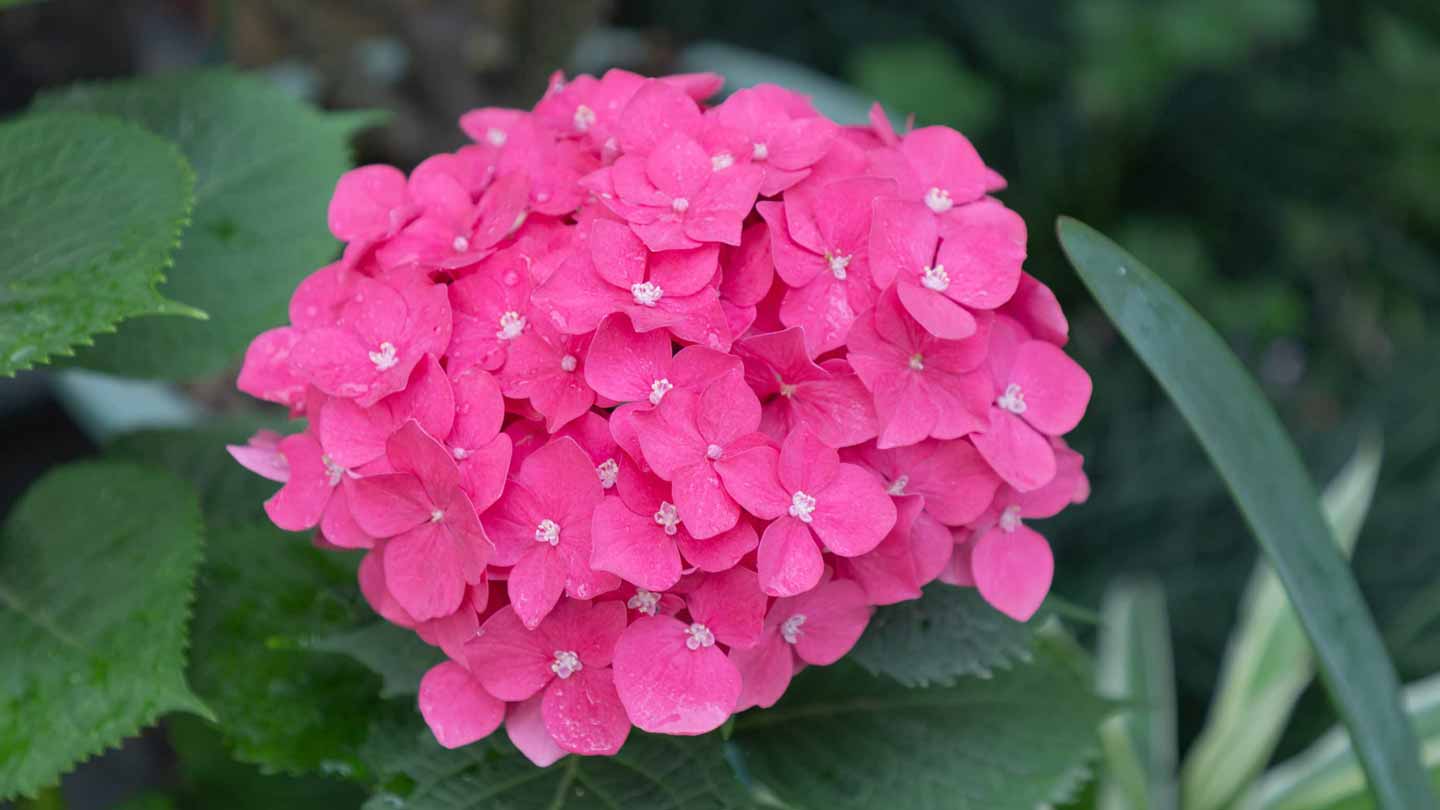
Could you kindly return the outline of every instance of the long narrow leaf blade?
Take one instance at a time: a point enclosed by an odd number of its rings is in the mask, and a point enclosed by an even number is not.
[[[1097,806],[1101,810],[1173,810],[1176,806],[1175,776],[1177,735],[1173,658],[1164,592],[1156,581],[1122,582],[1108,587],[1103,603],[1097,666],[1097,691],[1128,706],[1127,712],[1107,720],[1101,732],[1105,763]]]
[[[1265,769],[1297,701],[1316,675],[1312,649],[1276,575],[1262,559],[1256,567],[1222,666],[1217,694],[1205,727],[1188,753],[1182,773],[1182,793],[1186,810],[1221,810]],[[1345,467],[1327,487],[1322,500],[1323,511],[1345,556],[1350,556],[1376,487],[1382,454],[1378,438],[1367,435]]]
[[[1417,740],[1400,707],[1398,680],[1357,586],[1321,514],[1315,489],[1281,423],[1255,383],[1219,336],[1177,294],[1131,256],[1102,235],[1078,221],[1062,218],[1057,226],[1061,244],[1086,286],[1180,410],[1217,468],[1283,585],[1316,651],[1324,679],[1382,807],[1415,810],[1438,807],[1421,765]]]

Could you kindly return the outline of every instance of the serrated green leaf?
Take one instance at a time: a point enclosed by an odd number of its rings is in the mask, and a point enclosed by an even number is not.
[[[872,673],[887,675],[907,686],[948,685],[963,676],[986,676],[1028,658],[1032,639],[1031,627],[1004,616],[984,602],[976,590],[937,584],[927,587],[921,599],[879,608],[850,657]]]
[[[136,126],[107,117],[68,113],[25,116],[0,126],[0,376],[8,376],[73,351],[128,318],[143,315],[198,313],[169,300],[158,291],[194,199],[194,176],[177,148]]]
[[[208,712],[184,681],[186,629],[195,570],[201,554],[201,519],[195,496],[183,482],[166,473],[129,464],[106,462],[68,465],[47,474],[24,495],[0,530],[0,639],[4,639],[6,665],[0,669],[0,799],[36,792],[80,761],[116,744],[168,711]]]
[[[1126,704],[1127,711],[1106,721],[1102,733],[1105,767],[1096,806],[1102,810],[1173,810],[1176,806],[1177,729],[1174,667],[1164,592],[1156,581],[1119,582],[1108,589],[1103,603],[1097,666],[1097,687],[1100,694]]]
[[[747,713],[737,721],[734,737],[754,778],[788,804],[812,810],[955,808],[959,810],[1033,810],[1037,805],[1061,801],[1074,790],[1096,745],[1096,726],[1109,710],[1107,704],[1092,692],[1085,664],[1063,640],[1039,636],[1031,661],[986,679],[968,678],[950,686],[907,690],[844,665],[812,669],[797,678],[786,697],[772,709]]]
[[[413,631],[382,621],[378,621],[354,630],[311,639],[307,644],[310,649],[346,655],[363,664],[382,679],[380,695],[386,698],[417,694],[420,680],[428,669],[446,659],[441,651],[425,643]]]
[[[364,806],[369,810],[587,810],[614,810],[621,807],[649,810],[724,810],[753,807],[749,796],[728,765],[719,735],[672,737],[632,732],[624,748],[614,757],[568,757],[545,769],[537,768],[516,751],[500,732],[482,742],[448,751],[437,744],[411,704],[392,701],[378,714],[366,762],[389,788],[378,793]]]
[[[1268,765],[1297,701],[1314,678],[1315,666],[1312,649],[1276,575],[1261,561],[1253,575],[1242,605],[1240,618],[1223,661],[1216,696],[1204,729],[1188,752],[1182,773],[1183,802],[1187,810],[1217,810],[1227,806]],[[1353,550],[1378,481],[1382,453],[1379,440],[1368,436],[1322,496],[1322,508],[1343,553],[1348,557]]]
[[[1283,585],[1317,654],[1323,676],[1340,715],[1358,743],[1360,758],[1384,806],[1420,810],[1438,806],[1420,763],[1418,744],[1400,708],[1398,681],[1368,609],[1320,511],[1314,487],[1281,423],[1257,386],[1217,333],[1147,268],[1102,235],[1077,221],[1061,218],[1058,228],[1061,245],[1086,286],[1186,419],[1219,472]]]
[[[197,176],[195,214],[163,292],[211,313],[208,324],[153,320],[135,322],[81,354],[77,363],[129,376],[189,378],[220,371],[237,359],[255,334],[285,322],[288,297],[301,279],[336,255],[337,244],[326,228],[326,209],[337,178],[351,165],[346,140],[358,121],[353,115],[336,122],[262,79],[222,69],[80,85],[40,97],[36,108],[92,111],[119,115],[177,143],[193,165]]]

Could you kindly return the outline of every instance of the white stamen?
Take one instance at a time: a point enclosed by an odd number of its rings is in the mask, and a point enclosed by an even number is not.
[[[636,593],[627,602],[627,607],[650,616],[656,615],[660,598],[660,594],[643,589],[637,588]]]
[[[326,470],[328,482],[331,487],[338,486],[346,470],[332,460],[328,454],[322,455],[322,461]]]
[[[722,171],[732,166],[735,161],[733,156],[728,152],[722,152],[711,157],[712,171],[717,172]]]
[[[677,213],[683,213],[688,209],[690,204],[687,198],[681,197],[677,197],[672,200],[672,209]]]
[[[1013,533],[1022,523],[1020,512],[1020,507],[1017,505],[1011,505],[1003,511],[998,521],[998,525],[1000,529],[1008,533]]]
[[[793,384],[789,384],[782,381],[779,384],[779,395],[783,397],[793,397],[797,390],[797,385]]]
[[[443,511],[439,509],[435,509],[431,511],[430,522],[433,523],[438,523],[443,521],[445,515]]]
[[[487,130],[485,137],[488,143],[496,148],[504,146],[508,138],[507,133],[497,128],[492,127]]]
[[[560,527],[552,520],[547,518],[541,521],[538,525],[534,535],[536,541],[550,544],[552,547],[558,545],[560,532]]]
[[[576,653],[572,651],[566,651],[556,650],[554,654],[554,659],[550,668],[555,675],[563,680],[582,670],[583,666]]]
[[[646,281],[631,285],[632,296],[636,304],[647,307],[654,307],[663,296],[663,289],[652,281]]]
[[[393,343],[387,341],[381,343],[378,352],[374,351],[368,353],[369,358],[379,372],[387,371],[398,364],[397,350]]]
[[[515,311],[506,311],[499,317],[499,330],[495,333],[498,340],[512,340],[518,337],[523,331],[527,323],[527,319]]]
[[[620,148],[616,137],[610,136],[602,145],[602,156],[608,162],[620,153]]]
[[[792,496],[792,502],[789,508],[788,513],[802,522],[808,524],[812,522],[812,514],[816,506],[817,501],[814,497],[802,491],[796,491]]]
[[[784,641],[793,645],[797,643],[802,633],[801,628],[806,620],[806,616],[802,614],[795,614],[790,617],[781,625],[780,632]]]
[[[609,489],[615,486],[618,476],[618,465],[614,458],[608,458],[596,467],[597,474],[603,489]]]
[[[927,266],[923,268],[921,282],[925,288],[938,292],[943,292],[948,288],[950,281],[943,265],[937,264],[933,266]]]
[[[582,104],[577,106],[573,116],[573,124],[575,129],[580,132],[587,132],[595,122],[596,116],[595,112],[587,106]]]
[[[456,447],[452,449],[452,456],[457,460],[463,460],[470,455],[469,451],[466,448]]]
[[[936,214],[942,214],[949,210],[953,207],[953,201],[948,191],[937,187],[933,187],[927,191],[924,200],[925,204]]]
[[[703,624],[697,622],[689,625],[685,631],[688,637],[685,642],[688,649],[693,651],[705,647],[711,647],[716,643],[713,633]]]
[[[707,445],[706,452],[706,457],[711,460],[719,459],[723,453],[723,449],[721,446],[712,443]]]
[[[925,367],[923,355],[920,353],[916,353],[909,358],[908,365],[911,370],[918,371],[923,371]]]
[[[847,276],[847,268],[853,257],[848,255],[842,256],[837,256],[826,252],[825,257],[830,270],[836,279],[841,280],[845,280]]]
[[[901,496],[905,494],[905,490],[909,482],[909,477],[905,474],[901,474],[895,478],[887,489],[887,493],[893,496]]]
[[[1024,394],[1021,386],[1015,383],[1011,383],[1005,389],[1002,395],[998,397],[995,403],[997,407],[1017,415],[1024,414],[1028,407],[1024,399]]]
[[[468,250],[470,245],[467,237],[462,235],[456,236],[452,242],[452,248],[457,253],[462,253]]]
[[[673,389],[673,385],[667,378],[653,380],[648,400],[652,405],[659,405],[667,392]]]
[[[574,372],[579,362],[575,356],[567,354],[560,360],[560,367],[565,373]]]
[[[655,522],[663,527],[665,534],[673,536],[677,533],[680,519],[676,507],[671,503],[667,501],[662,501],[657,512],[654,515]]]
[[[752,151],[752,158],[756,161],[765,161],[768,157],[768,146],[764,143],[754,143]]]

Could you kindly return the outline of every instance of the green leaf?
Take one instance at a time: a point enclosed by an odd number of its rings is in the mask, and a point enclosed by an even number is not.
[[[28,115],[0,126],[0,376],[9,376],[90,343],[96,334],[113,331],[122,320],[140,315],[203,314],[167,299],[158,291],[194,199],[194,177],[183,156],[170,144],[128,123],[91,114]]]
[[[122,463],[83,463],[61,467],[43,477],[21,499],[0,530],[0,631],[6,663],[0,670],[0,799],[36,792],[82,760],[114,745],[169,711],[209,712],[187,686],[184,675],[187,620],[195,570],[201,554],[201,519],[195,496],[183,482],[162,472]]]
[[[1029,657],[1032,633],[1028,626],[1004,616],[984,602],[976,590],[937,584],[927,587],[921,599],[879,608],[850,657],[870,672],[890,676],[906,686],[949,685],[962,676],[986,676]]]
[[[960,810],[1027,810],[1066,798],[1086,774],[1084,766],[1096,746],[1095,730],[1109,706],[1092,692],[1085,665],[1067,639],[1038,636],[1032,660],[988,679],[969,678],[948,687],[903,689],[886,680],[873,678],[845,665],[812,669],[797,678],[786,697],[772,709],[747,713],[738,719],[734,736],[756,781],[775,793],[784,803],[814,810],[956,808]]]
[[[380,695],[386,698],[417,694],[420,680],[428,669],[444,660],[445,656],[441,651],[425,643],[412,631],[381,620],[358,629],[313,639],[307,644],[310,649],[347,655],[366,666],[382,678]]]
[[[614,810],[618,808],[643,808],[647,810],[721,810],[754,806],[727,762],[719,734],[696,737],[659,736],[633,731],[623,749],[613,757],[568,757],[544,770],[533,765],[512,747],[501,732],[482,742],[451,751],[438,746],[411,704],[392,701],[378,719],[366,760],[387,786],[366,805],[367,810],[470,810]]]
[[[150,320],[127,324],[120,334],[100,341],[76,361],[81,364],[130,376],[188,378],[221,371],[238,358],[255,334],[286,322],[287,301],[299,280],[337,255],[337,244],[326,228],[326,208],[338,176],[350,166],[347,137],[360,118],[325,116],[265,80],[222,69],[80,85],[39,99],[37,108],[83,110],[119,115],[178,143],[197,173],[195,218],[163,290],[169,295],[202,308],[211,314],[210,323]]]
[[[1107,720],[1101,732],[1106,766],[1097,804],[1101,810],[1168,810],[1176,807],[1177,724],[1174,668],[1164,591],[1156,581],[1116,583],[1107,590],[1102,610],[1096,683],[1101,694],[1129,705],[1127,712]]]
[[[1271,770],[1235,805],[1236,810],[1368,810],[1379,806],[1370,792],[1344,729],[1334,728],[1303,753]],[[1406,687],[1403,699],[1406,712],[1424,744],[1424,759],[1432,785],[1440,789],[1440,674]]]
[[[1219,810],[1227,805],[1257,777],[1271,759],[1295,705],[1316,674],[1312,649],[1279,581],[1271,569],[1261,561],[1253,575],[1221,671],[1217,692],[1207,724],[1187,755],[1181,777],[1186,810]],[[1321,505],[1343,553],[1348,557],[1357,540],[1378,480],[1382,453],[1378,439],[1368,436],[1326,491]]]
[[[1417,742],[1400,708],[1398,682],[1368,609],[1320,511],[1314,487],[1272,407],[1217,333],[1149,270],[1102,235],[1077,221],[1061,218],[1058,229],[1061,244],[1080,277],[1186,419],[1223,478],[1283,585],[1314,647],[1328,688],[1343,720],[1359,744],[1359,756],[1384,806],[1416,810],[1437,807],[1419,762]]]

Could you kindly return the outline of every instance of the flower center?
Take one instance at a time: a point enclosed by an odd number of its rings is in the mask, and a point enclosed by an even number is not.
[[[935,214],[941,214],[949,210],[953,207],[953,201],[948,191],[937,187],[932,187],[927,192],[924,198],[925,203]]]
[[[788,514],[809,525],[812,520],[812,515],[817,502],[814,497],[802,491],[795,491],[792,496],[792,502],[788,510]]]
[[[657,512],[654,515],[654,519],[657,524],[662,526],[666,535],[675,535],[678,530],[678,524],[680,520],[676,507],[671,503],[667,501],[662,501]]]
[[[522,333],[527,323],[526,318],[515,311],[506,311],[499,318],[499,330],[495,333],[498,340],[513,340]]]
[[[797,385],[793,384],[789,384],[781,381],[779,383],[779,394],[780,396],[789,398],[794,396],[797,390]]]
[[[583,666],[577,654],[573,651],[566,651],[556,650],[554,654],[554,660],[549,667],[555,675],[563,680],[582,670]]]
[[[829,269],[837,280],[845,280],[847,276],[847,269],[852,259],[850,255],[838,256],[827,252],[825,256]]]
[[[618,476],[618,465],[614,458],[607,458],[595,468],[599,479],[603,489],[609,489],[615,486]]]
[[[488,129],[485,136],[488,143],[495,147],[503,147],[507,140],[507,134],[502,130],[493,127]]]
[[[663,289],[652,281],[646,281],[630,285],[635,304],[647,307],[654,307],[663,296]]]
[[[627,602],[627,607],[646,615],[653,616],[657,613],[660,594],[637,588],[636,593]]]
[[[720,458],[723,453],[723,449],[721,446],[712,443],[707,446],[706,451],[706,457],[711,460],[716,460]]]
[[[651,387],[651,391],[648,397],[648,401],[653,405],[659,405],[667,392],[673,389],[673,384],[666,378],[661,378],[653,381]]]
[[[796,644],[802,634],[801,627],[806,621],[806,616],[802,614],[794,614],[781,625],[780,632],[784,641],[792,645]]]
[[[933,266],[927,266],[923,268],[921,282],[924,287],[933,291],[942,292],[948,288],[950,281],[943,265],[937,264]]]
[[[684,213],[688,208],[690,203],[685,197],[677,197],[672,200],[671,208],[677,213]]]
[[[920,353],[915,353],[909,358],[908,363],[909,368],[914,371],[923,371],[925,367],[923,355]]]
[[[469,240],[465,235],[459,235],[454,238],[451,245],[455,253],[462,253],[468,250],[470,245]]]
[[[715,643],[714,635],[704,624],[696,622],[689,625],[685,631],[688,637],[685,642],[687,648],[693,651],[705,647],[712,647]]]
[[[546,543],[552,546],[557,546],[559,541],[560,529],[559,525],[552,520],[547,518],[542,520],[537,526],[534,536],[536,541]]]
[[[1003,511],[998,521],[999,528],[1008,533],[1013,533],[1022,523],[1020,512],[1020,507],[1017,505],[1011,505]]]
[[[901,474],[893,480],[887,490],[888,494],[895,496],[899,496],[904,495],[909,482],[909,477],[905,474]]]
[[[995,401],[997,407],[1017,415],[1025,414],[1027,406],[1021,386],[1015,383],[1010,383]]]
[[[595,112],[587,106],[582,104],[577,106],[573,116],[573,124],[575,129],[580,132],[587,132],[595,122],[596,118]]]
[[[756,161],[765,161],[768,157],[768,146],[764,143],[754,143],[752,150],[752,158]]]
[[[735,161],[733,156],[728,152],[722,152],[711,157],[712,171],[719,172],[731,167]]]
[[[568,373],[574,372],[578,364],[578,359],[573,355],[567,354],[560,359],[560,366],[561,370]]]
[[[452,456],[457,460],[464,460],[471,454],[466,448],[456,447],[452,449]]]
[[[343,476],[345,469],[333,461],[328,454],[322,455],[322,462],[325,468],[329,485],[332,487],[338,486]]]
[[[397,351],[393,343],[386,341],[380,344],[379,351],[372,351],[368,353],[368,357],[374,365],[377,371],[383,372],[398,364]]]
[[[445,514],[441,509],[435,509],[431,511],[430,522],[433,523],[439,523],[444,520]]]

